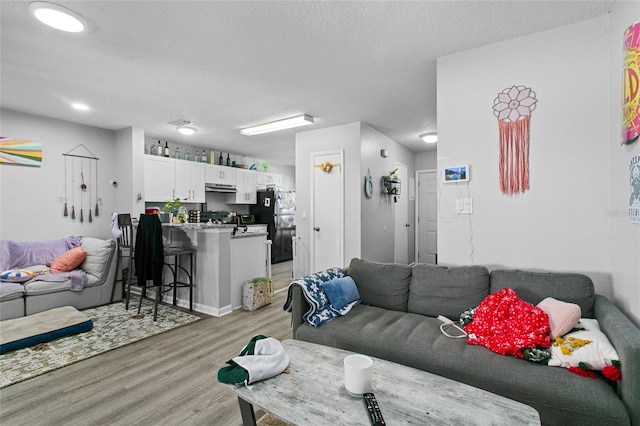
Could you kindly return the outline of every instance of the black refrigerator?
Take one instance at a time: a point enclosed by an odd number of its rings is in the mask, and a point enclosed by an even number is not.
[[[295,192],[291,191],[269,190],[261,190],[257,192],[257,204],[250,206],[250,213],[254,216],[256,224],[266,224],[268,232],[268,239],[272,241],[271,254],[271,264],[287,261],[293,259],[292,239],[295,235]]]

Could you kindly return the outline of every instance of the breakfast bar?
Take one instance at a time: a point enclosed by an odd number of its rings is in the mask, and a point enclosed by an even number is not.
[[[166,244],[176,247],[189,247],[196,250],[194,293],[194,310],[213,316],[223,316],[242,306],[242,289],[243,283],[257,277],[270,275],[269,243],[266,230],[261,227],[239,227],[227,224],[183,224],[163,226],[163,236]],[[178,290],[178,305],[188,306],[188,294]]]

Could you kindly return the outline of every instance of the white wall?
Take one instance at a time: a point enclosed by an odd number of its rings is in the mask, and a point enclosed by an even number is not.
[[[414,154],[415,162],[415,170],[429,170],[437,168],[437,150],[430,150],[432,151],[427,151],[416,153]]]
[[[115,198],[108,182],[114,179],[114,132],[106,130],[14,111],[1,109],[1,136],[41,142],[43,151],[42,167],[30,167],[0,164],[0,239],[25,241],[63,238],[73,235],[91,236],[102,238],[111,238],[110,223]],[[62,154],[71,150],[81,143],[98,158],[98,196],[102,200],[99,204],[99,216],[88,222],[88,208],[95,208],[95,198],[90,206],[88,191],[83,195],[84,207],[84,223],[79,223],[80,183],[76,176],[75,202],[77,220],[72,221],[70,217],[63,217],[65,189],[65,158]],[[68,182],[67,194],[69,213],[71,213],[71,186]],[[85,178],[89,184],[88,160],[85,160]],[[95,184],[95,170],[92,165],[91,185]],[[67,172],[70,179],[71,160],[67,159],[68,168]],[[79,173],[79,159],[76,159],[76,175]],[[83,153],[81,149],[75,152]]]
[[[631,224],[628,213],[630,191],[629,186],[629,162],[634,155],[640,154],[640,142],[620,147],[620,137],[622,82],[622,37],[625,29],[638,20],[640,16],[640,2],[623,2],[617,1],[612,9],[609,26],[610,33],[609,44],[610,55],[607,61],[609,65],[609,88],[610,92],[609,129],[607,142],[610,166],[609,175],[610,208],[611,268],[613,278],[614,302],[640,327],[640,224]]]
[[[359,179],[360,185],[359,197],[362,205],[361,216],[362,258],[372,261],[391,263],[394,261],[395,216],[397,205],[391,196],[382,194],[381,178],[396,168],[396,162],[406,165],[408,177],[414,178],[414,161],[413,154],[407,149],[392,139],[367,125],[363,123],[361,127],[361,167]],[[409,182],[401,182],[401,189],[400,202],[406,202],[410,224],[414,224],[415,201],[409,201]],[[363,188],[364,182],[364,176],[371,172],[374,189],[372,198],[366,198]],[[414,233],[409,231],[408,246],[408,258],[412,261],[415,257]],[[380,149],[388,149],[388,157],[384,158],[380,155]]]
[[[467,184],[439,184],[438,253],[440,262],[456,264],[481,264],[538,269],[575,271],[597,276],[596,289],[605,292],[610,291],[611,279],[610,269],[611,247],[608,212],[609,204],[609,158],[610,153],[609,110],[609,53],[608,16],[444,57],[438,60],[438,168],[467,163],[471,165],[471,181]],[[530,190],[520,195],[509,197],[500,192],[498,180],[498,123],[492,112],[493,101],[499,92],[512,85],[526,85],[537,93],[538,104],[531,117]],[[455,215],[454,210],[456,198],[473,198],[473,215]]]
[[[361,124],[357,122],[344,125],[296,133],[296,166],[295,171],[296,193],[296,235],[300,238],[298,247],[300,271],[298,275],[305,275],[315,271],[310,271],[309,255],[311,232],[310,210],[311,202],[311,184],[312,170],[311,165],[311,153],[337,149],[344,149],[344,187],[345,228],[344,265],[348,265],[351,259],[355,257],[360,257],[361,251],[361,239],[360,224],[361,216],[360,193],[361,188],[360,163],[360,132]],[[306,215],[307,219],[303,221],[302,216]]]

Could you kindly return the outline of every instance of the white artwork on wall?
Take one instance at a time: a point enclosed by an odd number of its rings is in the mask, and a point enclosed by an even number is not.
[[[629,216],[632,223],[640,224],[640,153],[631,158],[629,168],[630,174],[630,178],[629,182],[630,186],[629,213]]]

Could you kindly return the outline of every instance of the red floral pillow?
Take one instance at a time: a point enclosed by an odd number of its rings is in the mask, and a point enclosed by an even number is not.
[[[58,273],[69,272],[75,269],[86,259],[87,253],[82,247],[77,247],[60,255],[53,260],[50,265],[51,271],[52,274]]]

